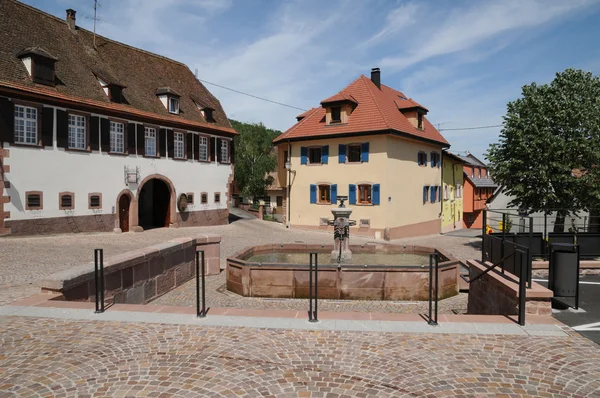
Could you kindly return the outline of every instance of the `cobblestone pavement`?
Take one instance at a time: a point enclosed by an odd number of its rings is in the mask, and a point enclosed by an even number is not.
[[[105,257],[135,249],[145,247],[171,239],[184,236],[193,236],[199,233],[214,233],[222,236],[221,255],[221,264],[224,268],[226,257],[248,246],[269,243],[292,243],[296,242],[317,243],[330,243],[332,235],[327,232],[287,229],[280,224],[253,219],[236,221],[228,225],[208,227],[176,228],[157,229],[138,233],[115,234],[109,233],[59,235],[38,237],[16,237],[0,238],[0,306],[39,292],[37,284],[44,276],[73,266],[92,261],[94,248],[103,248]],[[474,239],[437,235],[392,242],[397,243],[403,242],[436,246],[447,250],[461,259],[477,257],[477,250],[468,245]],[[365,243],[373,239],[352,237],[353,243]]]
[[[12,397],[47,396],[111,396],[187,397],[208,396],[239,397],[322,397],[487,396],[598,397],[600,392],[600,347],[572,332],[566,337],[549,337],[485,335],[420,334],[283,330],[228,327],[208,327],[176,325],[64,320],[39,318],[3,317],[0,321],[0,344],[0,396]]]
[[[226,273],[222,272],[218,275],[206,277],[206,302],[208,307],[225,307],[263,309],[306,310],[308,305],[308,299],[270,299],[243,297],[231,292],[226,289]],[[353,300],[324,300],[319,300],[319,309],[325,311],[348,312],[381,312],[411,314],[425,314],[428,309],[428,302],[408,302]],[[196,306],[195,280],[194,279],[151,302],[157,305]],[[467,307],[467,293],[463,293],[439,302],[439,313],[466,313]]]

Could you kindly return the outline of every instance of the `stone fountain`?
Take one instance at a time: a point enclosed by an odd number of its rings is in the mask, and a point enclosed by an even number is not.
[[[331,210],[334,217],[334,219],[328,223],[334,226],[334,248],[331,253],[331,257],[333,261],[337,262],[338,266],[343,262],[349,262],[353,256],[349,246],[349,238],[350,226],[356,225],[356,221],[349,219],[353,209],[346,207],[344,202],[348,200],[348,196],[338,196],[338,200],[340,201],[339,207]]]

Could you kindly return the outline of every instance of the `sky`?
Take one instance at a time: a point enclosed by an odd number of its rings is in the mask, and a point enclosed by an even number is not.
[[[490,143],[497,142],[501,127],[452,130],[502,124],[507,102],[520,98],[521,86],[535,82],[539,84],[549,83],[557,72],[576,67],[600,75],[600,0],[326,0],[99,0],[96,32],[112,39],[175,59],[186,64],[200,79],[303,109],[320,106],[320,101],[338,92],[362,74],[369,76],[371,68],[380,67],[382,83],[401,91],[429,109],[428,117],[451,144],[451,151],[468,151],[482,158]],[[246,122],[262,122],[268,127],[284,131],[293,125],[301,110],[273,104],[207,84],[207,88],[219,99],[230,118]],[[77,10],[77,24],[87,29],[93,29],[94,0],[23,0],[28,4],[63,18],[68,7]]]

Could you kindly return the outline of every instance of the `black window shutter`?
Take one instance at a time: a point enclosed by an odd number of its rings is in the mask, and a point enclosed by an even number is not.
[[[68,148],[68,115],[66,111],[60,110],[57,109],[56,113],[57,123],[57,146],[63,148]]]
[[[0,98],[0,142],[14,143],[14,104],[6,98]]]
[[[211,137],[210,140],[210,146],[209,151],[210,157],[210,161],[213,162],[215,161],[215,153],[216,137]]]
[[[144,132],[145,134],[144,126],[138,123],[137,128],[137,154],[142,156],[145,155],[145,139]]]
[[[194,135],[191,133],[186,133],[186,149],[187,159],[192,159],[193,138]],[[198,153],[198,149],[197,148],[195,152]]]
[[[100,130],[100,122],[99,117],[93,116],[90,119],[90,141],[91,149],[92,151],[101,149],[100,148],[99,137]]]
[[[135,143],[136,135],[136,124],[134,123],[128,123],[127,130],[127,150],[129,154],[135,154],[136,152],[136,147]]]
[[[217,162],[220,163],[224,161],[224,159],[222,159],[221,152],[221,139],[219,138],[217,138],[216,143],[216,148]]]
[[[167,143],[168,155],[172,158],[174,159],[175,158],[174,149],[174,131],[169,129],[168,131],[167,129]]]
[[[159,134],[157,134],[157,139],[158,143],[159,153],[158,155],[161,157],[165,157],[166,155],[166,131],[168,130],[162,128],[158,130]]]
[[[233,165],[234,163],[234,157],[235,139],[232,139],[230,142],[230,161]]]
[[[101,148],[102,152],[106,152],[106,153],[110,152],[110,121],[105,118],[100,119],[101,142]]]
[[[42,116],[41,137],[43,146],[48,146],[53,147],[53,129],[54,109],[52,108],[44,107],[42,110]]]

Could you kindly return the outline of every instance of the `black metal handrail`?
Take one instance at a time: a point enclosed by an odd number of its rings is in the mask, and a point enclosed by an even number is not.
[[[104,274],[103,253],[103,249],[94,249],[94,262],[95,270],[94,268],[95,284],[95,313],[102,313],[105,311],[104,294],[105,287],[104,282]]]
[[[206,317],[207,313],[206,305],[205,288],[205,250],[196,250],[196,259],[195,263],[196,267],[196,315],[198,318],[202,318]],[[201,285],[202,289],[200,295],[200,278],[201,280]],[[201,294],[201,300],[199,299]]]
[[[308,314],[309,318],[309,322],[318,322],[318,252],[310,252],[309,275],[309,309]],[[314,257],[314,297],[313,294],[313,255]],[[313,309],[313,298],[314,300],[314,312]]]
[[[438,293],[439,285],[439,260],[438,253],[431,253],[429,256],[429,299],[428,324],[433,326],[438,325],[438,311],[439,291]],[[434,267],[435,269],[435,297],[433,293],[434,289],[433,277],[434,279]],[[432,307],[434,304],[434,310],[432,315]]]

